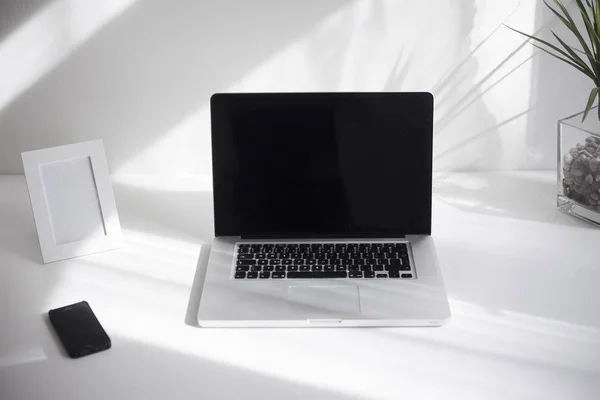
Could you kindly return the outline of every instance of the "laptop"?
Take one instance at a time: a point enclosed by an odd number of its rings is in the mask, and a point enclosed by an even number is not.
[[[268,93],[214,94],[211,99],[211,116],[215,237],[212,244],[199,306],[198,321],[201,327],[345,327],[368,326],[439,326],[449,319],[450,311],[431,233],[432,204],[433,96],[429,93]]]

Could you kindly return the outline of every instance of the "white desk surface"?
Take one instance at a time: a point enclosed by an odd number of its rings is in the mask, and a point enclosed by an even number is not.
[[[434,187],[434,233],[453,315],[451,323],[443,328],[357,329],[202,329],[193,326],[204,269],[196,267],[201,244],[212,236],[212,195],[207,180],[180,181],[138,178],[115,182],[115,194],[127,245],[122,249],[46,265],[42,264],[23,176],[0,176],[0,399],[297,399],[513,399],[600,399],[600,230],[556,211],[554,172],[451,174],[436,177]],[[46,317],[48,309],[87,299],[112,339],[113,349],[77,360],[69,359],[60,346]]]

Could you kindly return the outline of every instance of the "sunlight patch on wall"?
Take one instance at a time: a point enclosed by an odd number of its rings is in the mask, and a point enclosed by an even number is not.
[[[4,108],[13,100],[35,83],[70,54],[75,49],[92,36],[103,26],[132,5],[138,0],[105,0],[99,1],[57,0],[44,8],[14,31],[0,43],[0,110]]]

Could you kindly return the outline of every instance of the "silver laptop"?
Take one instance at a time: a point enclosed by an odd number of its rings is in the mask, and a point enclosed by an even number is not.
[[[433,96],[428,93],[247,93],[243,94],[214,94],[211,99],[215,238],[213,242],[199,307],[198,320],[201,327],[324,327],[387,326],[440,326],[451,316],[431,234],[433,113]]]

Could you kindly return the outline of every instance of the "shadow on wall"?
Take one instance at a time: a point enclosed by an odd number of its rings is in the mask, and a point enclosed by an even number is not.
[[[21,0],[3,0],[0,6],[0,43],[9,36],[11,32],[12,32],[28,20],[37,12],[45,6],[51,3],[54,0],[29,0],[25,1]]]
[[[216,2],[187,0],[178,2],[175,8],[172,3],[158,0],[139,0],[66,57],[62,62],[0,112],[0,171],[7,173],[22,173],[19,155],[22,151],[99,138],[103,138],[107,148],[112,149],[107,155],[110,166],[115,169],[148,146],[188,115],[207,102],[211,94],[223,89],[287,44],[302,35],[325,16],[348,2],[342,0],[286,2],[273,0],[241,1],[228,0]]]
[[[463,46],[456,51],[463,56],[448,74],[435,85],[433,90],[437,100],[435,133],[437,140],[435,158],[437,170],[496,169],[502,164],[504,155],[500,127],[514,119],[514,116],[505,121],[498,121],[498,110],[489,110],[487,98],[494,97],[493,89],[517,70],[522,64],[503,74],[497,73],[507,68],[507,64],[522,46],[517,47],[498,62],[491,65],[482,66],[481,61],[497,43],[503,32],[504,27],[500,24],[481,39],[474,32],[475,28],[481,31],[481,26],[476,26],[476,21],[483,19],[477,14],[482,12],[482,3],[474,0],[461,7],[461,36],[465,39],[460,42]],[[517,6],[503,18],[509,17],[517,10]],[[506,54],[504,47],[499,53]]]

